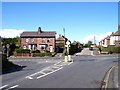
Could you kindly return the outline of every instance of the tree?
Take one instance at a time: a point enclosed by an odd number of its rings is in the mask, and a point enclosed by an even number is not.
[[[85,44],[84,47],[90,47],[92,45],[92,41],[87,41],[89,42]]]
[[[13,55],[13,53],[15,49],[15,48],[19,48],[20,46],[20,37],[15,37],[17,38],[3,38],[2,41],[2,45],[5,46],[8,44],[10,45],[9,50],[9,55]]]

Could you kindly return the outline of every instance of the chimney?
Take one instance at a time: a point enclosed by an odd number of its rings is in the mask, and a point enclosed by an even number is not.
[[[38,34],[42,33],[41,28],[42,27],[38,27]]]

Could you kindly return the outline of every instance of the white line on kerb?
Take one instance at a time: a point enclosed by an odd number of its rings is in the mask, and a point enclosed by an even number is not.
[[[63,68],[64,67],[62,67],[58,69],[46,74],[41,76],[38,76],[37,79],[41,78],[48,75],[57,71]]]
[[[0,88],[1,89],[7,87],[9,85],[5,85],[1,87]]]
[[[19,86],[20,85],[15,85],[11,87],[7,89],[7,90],[15,88]]]

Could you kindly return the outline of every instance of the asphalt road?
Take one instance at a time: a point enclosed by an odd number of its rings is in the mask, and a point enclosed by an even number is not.
[[[117,63],[118,59],[118,57],[114,56],[74,56],[71,58],[75,61],[73,63],[71,62],[67,63],[63,62],[63,59],[61,58],[49,58],[43,61],[42,59],[38,60],[32,59],[34,60],[23,60],[19,61],[15,60],[14,62],[21,65],[26,66],[25,68],[19,71],[14,72],[3,75],[3,84],[1,88],[5,89],[18,88],[100,88],[102,80],[103,80],[105,74],[110,67]]]

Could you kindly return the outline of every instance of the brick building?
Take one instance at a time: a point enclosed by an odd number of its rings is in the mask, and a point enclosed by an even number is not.
[[[52,31],[54,32],[46,32],[41,30],[41,27],[38,27],[38,31],[36,32],[24,32],[20,35],[21,39],[21,47],[25,49],[28,49],[26,48],[33,50],[41,50],[39,51],[49,50],[50,52],[54,52],[55,50],[55,46],[56,32]]]
[[[99,42],[99,46],[103,46],[106,47],[110,45],[116,46],[120,46],[120,24],[118,27],[118,31],[114,32],[116,33],[112,32],[113,33],[109,36],[108,36]]]

